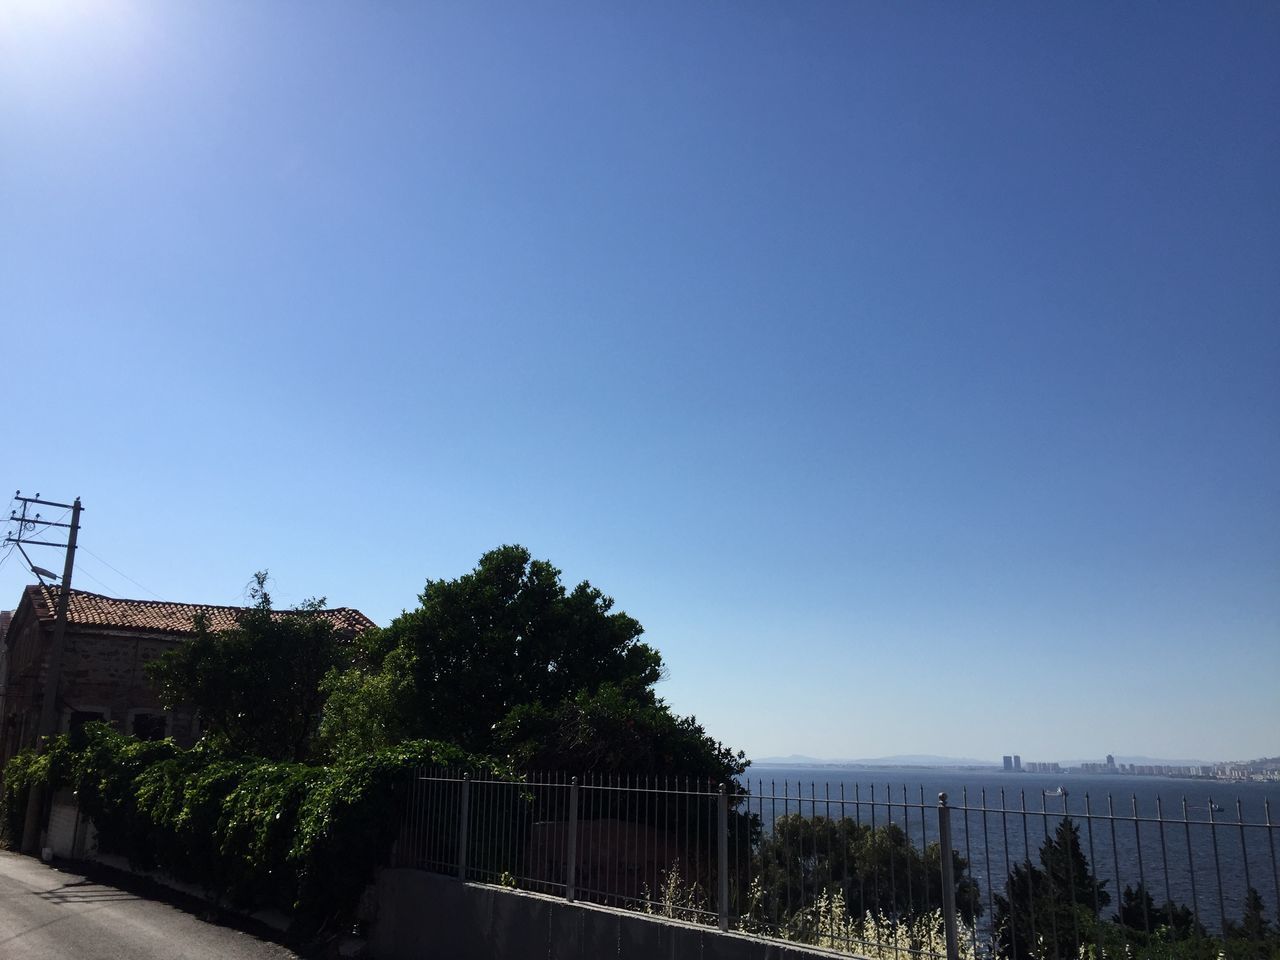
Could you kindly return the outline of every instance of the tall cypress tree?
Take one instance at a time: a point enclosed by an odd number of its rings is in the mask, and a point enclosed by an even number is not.
[[[1016,866],[1010,874],[1005,896],[997,896],[994,922],[1000,956],[1027,960],[1078,957],[1082,946],[1090,941],[1099,910],[1110,902],[1110,895],[1104,888],[1107,881],[1099,881],[1093,874],[1080,844],[1078,827],[1069,817],[1062,820],[1052,836],[1047,836],[1039,851],[1040,867],[1027,863]]]

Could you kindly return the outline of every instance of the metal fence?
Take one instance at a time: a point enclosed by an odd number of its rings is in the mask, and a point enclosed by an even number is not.
[[[455,875],[462,879],[523,889],[873,957],[998,957],[1027,960],[1094,957],[1280,958],[1280,875],[1270,800],[1251,818],[1241,806],[1163,804],[1142,810],[1137,798],[1098,798],[1051,791],[926,796],[923,789],[747,781],[723,786],[673,778],[582,778],[531,776],[518,782],[443,770],[422,770],[408,784],[404,822],[393,852],[393,864]]]

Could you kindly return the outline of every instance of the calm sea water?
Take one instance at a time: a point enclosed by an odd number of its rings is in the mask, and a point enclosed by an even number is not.
[[[1280,824],[1280,784],[1148,777],[1015,774],[918,768],[854,769],[830,766],[751,767],[742,779],[752,795],[751,808],[768,831],[775,819],[787,813],[852,818],[877,825],[894,821],[919,845],[938,839],[938,793],[945,792],[952,807],[952,843],[970,862],[969,874],[978,882],[989,910],[994,895],[1001,893],[1011,867],[1029,856],[1037,864],[1039,847],[1066,813],[1080,826],[1081,846],[1113,899],[1105,914],[1114,913],[1120,889],[1144,881],[1157,903],[1167,898],[1193,907],[1206,927],[1219,930],[1223,919],[1239,920],[1248,886],[1258,889],[1272,919],[1280,914],[1280,875],[1277,859]]]

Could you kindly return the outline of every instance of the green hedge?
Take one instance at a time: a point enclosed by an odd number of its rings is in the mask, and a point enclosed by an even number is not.
[[[28,789],[37,782],[50,789],[73,787],[83,813],[95,823],[100,851],[126,856],[134,868],[163,870],[180,880],[201,885],[209,894],[246,907],[276,906],[293,912],[298,932],[312,932],[349,916],[398,833],[410,770],[420,766],[493,768],[452,746],[420,740],[382,750],[362,759],[326,766],[225,757],[201,746],[182,750],[171,741],[141,742],[104,724],[89,724],[72,740],[65,736],[55,739],[43,756],[25,752],[11,759],[5,770],[4,821],[9,838],[20,837]]]

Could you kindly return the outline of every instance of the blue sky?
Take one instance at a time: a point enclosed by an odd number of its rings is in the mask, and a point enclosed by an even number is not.
[[[662,695],[748,754],[853,757],[905,752],[1056,760],[1123,752],[1213,758],[1276,754],[1280,694],[1280,8],[1270,4],[1073,4],[1068,8],[848,3],[111,3],[11,0],[0,6],[0,297],[8,435],[0,480],[87,506],[76,585],[117,595],[235,603],[254,569],[269,567],[282,604],[321,594],[385,622],[414,603],[425,579],[459,575],[494,545],[516,541],[605,590],[642,622],[671,667]],[[28,575],[11,556],[0,573],[11,606]]]

